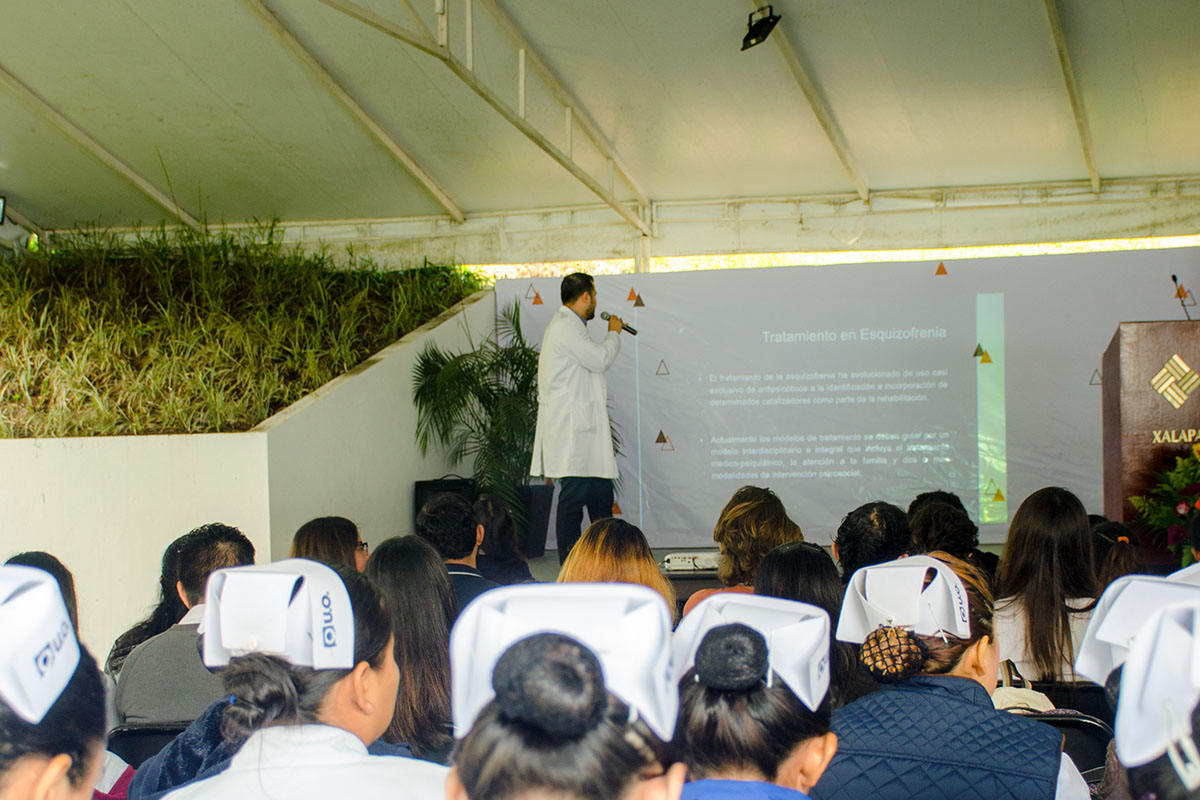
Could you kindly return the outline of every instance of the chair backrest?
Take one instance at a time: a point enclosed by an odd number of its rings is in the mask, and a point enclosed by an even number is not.
[[[1108,747],[1114,736],[1112,728],[1104,721],[1088,715],[1067,711],[1068,712],[1034,713],[1021,714],[1028,718],[1051,725],[1063,735],[1064,741],[1063,750],[1072,760],[1088,783],[1094,785],[1101,781],[1107,760]]]
[[[1115,723],[1115,713],[1107,701],[1103,687],[1089,682],[1044,682],[1036,681],[1031,683],[1031,688],[1047,695],[1057,709],[1071,709],[1103,721],[1111,728]]]
[[[187,728],[183,723],[171,725],[130,725],[120,726],[110,731],[108,738],[108,750],[118,756],[136,770],[149,758],[156,754]]]

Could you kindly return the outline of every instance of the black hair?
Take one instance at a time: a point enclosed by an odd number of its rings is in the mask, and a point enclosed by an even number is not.
[[[852,644],[836,640],[834,634],[838,625],[844,590],[837,566],[830,555],[818,545],[807,542],[789,542],[774,549],[765,556],[754,579],[754,593],[812,604],[825,610],[830,618],[830,683],[829,694],[832,707],[837,708],[853,699],[854,690],[851,684],[857,676],[857,648]]]
[[[1101,595],[1107,586],[1118,578],[1131,574],[1143,574],[1147,572],[1146,562],[1134,532],[1127,526],[1119,522],[1105,521],[1092,527],[1096,559],[1097,583],[1096,596]]]
[[[33,756],[51,758],[62,753],[71,757],[71,765],[67,774],[71,785],[78,787],[87,776],[92,758],[99,758],[106,732],[105,689],[97,663],[89,651],[80,644],[80,660],[72,676],[54,703],[37,724],[30,723],[20,717],[5,702],[0,702],[0,783],[8,771],[23,758]]]
[[[238,746],[257,730],[274,725],[298,724],[317,721],[320,707],[329,689],[353,670],[347,669],[318,669],[295,665],[280,656],[253,653],[232,658],[222,672],[225,691],[231,696],[231,701],[222,714],[221,731],[227,743]],[[390,654],[387,646],[392,634],[391,620],[378,590],[370,580],[353,568],[340,564],[329,564],[341,579],[347,591],[354,619],[354,664],[365,662],[377,669]]]
[[[237,528],[220,523],[211,523],[194,529],[186,538],[180,549],[178,579],[187,595],[189,603],[193,605],[203,602],[206,584],[209,576],[218,569],[254,564],[255,548],[248,538]]]
[[[675,739],[694,778],[701,779],[733,770],[757,772],[767,781],[775,781],[780,766],[802,742],[828,733],[831,715],[828,695],[814,712],[805,707],[781,679],[767,686],[768,661],[766,641],[759,632],[737,623],[713,628],[706,633],[695,655],[695,665],[680,681],[680,707]]]
[[[392,537],[378,545],[367,562],[366,573],[380,590],[393,627],[394,656],[400,675],[395,711],[383,738],[388,742],[408,744],[417,755],[451,743],[449,632],[458,612],[456,599],[447,571],[439,554],[429,543],[418,536]]]
[[[361,540],[357,526],[349,519],[338,516],[327,516],[313,519],[301,526],[294,534],[289,558],[303,558],[331,564],[338,563],[356,569],[356,551]]]
[[[525,561],[518,548],[516,527],[507,504],[503,499],[495,495],[484,495],[477,498],[473,506],[476,524],[484,526],[484,536],[481,551],[497,561]]]
[[[965,511],[945,503],[929,502],[919,507],[915,513],[910,513],[908,518],[911,535],[911,554],[942,551],[966,560],[979,543],[978,528]]]
[[[164,552],[161,562],[158,603],[149,616],[120,635],[114,643],[106,660],[105,671],[115,677],[120,671],[126,658],[139,644],[177,624],[188,611],[178,595],[177,587],[180,549],[190,534],[186,534],[172,541]]]
[[[433,495],[424,505],[416,517],[416,534],[433,545],[443,559],[461,559],[470,555],[475,548],[477,523],[471,504],[460,495],[448,491]]]
[[[1189,528],[1189,544],[1192,549],[1200,551],[1200,513],[1193,516]]]
[[[563,277],[560,287],[560,296],[563,304],[570,304],[586,292],[595,293],[594,279],[586,273],[576,272]]]
[[[511,800],[541,788],[547,795],[575,800],[610,800],[622,796],[645,768],[671,764],[669,747],[658,739],[640,719],[630,722],[629,707],[605,689],[601,668],[592,651],[570,637],[546,633],[526,638],[512,645],[498,661],[492,677],[496,698],[485,706],[456,751],[455,764],[468,797],[484,800]]]
[[[71,622],[77,636],[79,628],[76,590],[73,576],[69,569],[57,558],[51,554],[43,551],[27,551],[11,556],[4,564],[32,567],[40,569],[48,573],[56,580]]]
[[[910,533],[907,516],[904,511],[894,505],[884,502],[870,502],[853,510],[841,521],[834,539],[838,549],[838,557],[841,564],[843,581],[847,583],[855,571],[863,567],[888,562],[906,554],[910,544]]]
[[[911,521],[914,514],[924,506],[933,503],[938,503],[951,506],[967,513],[966,509],[960,497],[954,493],[942,490],[935,490],[918,494],[910,503],[907,510],[907,515]]]

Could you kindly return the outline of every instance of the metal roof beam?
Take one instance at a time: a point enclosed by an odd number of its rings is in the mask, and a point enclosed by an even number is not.
[[[11,197],[5,206],[4,216],[16,224],[28,230],[35,232],[40,236],[44,235],[44,231],[42,227],[29,218],[11,208]],[[0,225],[3,225],[3,218],[0,218]]]
[[[1095,163],[1093,143],[1080,92],[1071,60],[1061,20],[1055,0],[1044,0],[1050,29],[1056,51],[1063,75],[1079,137],[1083,155],[1093,191],[1098,193],[1100,189],[1100,177]]]
[[[635,196],[639,204],[646,206],[650,205],[649,199],[632,177],[612,144],[594,121],[592,116],[583,104],[574,97],[562,81],[544,60],[512,19],[496,0],[478,0],[494,17],[519,50],[524,50],[528,64],[547,87],[554,98],[562,105],[571,110],[573,119],[605,158],[613,160],[617,174]]]
[[[860,198],[864,201],[869,201],[870,191],[852,155],[844,135],[837,124],[817,85],[804,67],[796,50],[780,24],[770,38],[778,47],[789,69],[804,95],[811,109],[843,167],[853,183]],[[756,11],[761,4],[758,0],[750,0],[750,7]]]
[[[45,99],[0,65],[0,82],[8,86],[14,93],[37,111],[54,126],[82,147],[86,151],[125,178],[150,199],[188,226],[198,231],[203,230],[204,226],[197,218],[180,208],[173,198],[162,192],[111,151],[60,112]]]
[[[426,37],[416,35],[350,0],[319,0],[325,5],[351,17],[389,36],[438,58],[472,90],[510,123],[590,190],[599,197],[627,222],[645,235],[651,235],[651,228],[644,219],[620,201],[612,192],[577,164],[516,111],[510,107],[477,76],[446,48],[441,47]]]
[[[363,126],[410,174],[418,180],[456,222],[465,222],[465,216],[448,194],[438,183],[382,126],[341,84],[317,58],[296,37],[275,13],[260,0],[244,0],[249,8],[267,24],[280,40],[318,79],[330,94],[348,110]]]

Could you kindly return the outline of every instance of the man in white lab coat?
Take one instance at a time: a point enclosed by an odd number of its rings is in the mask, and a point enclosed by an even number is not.
[[[538,414],[530,474],[555,479],[560,488],[556,524],[556,536],[560,564],[578,539],[585,505],[591,521],[610,516],[613,502],[612,480],[618,475],[612,443],[608,413],[605,372],[618,357],[623,320],[610,316],[606,337],[598,343],[589,336],[586,325],[596,314],[596,291],[592,277],[580,272],[564,277],[560,291],[563,304],[548,324],[540,350],[538,376]]]

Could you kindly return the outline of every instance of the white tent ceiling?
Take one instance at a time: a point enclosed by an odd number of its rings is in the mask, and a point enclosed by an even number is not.
[[[465,259],[633,255],[641,238],[660,252],[804,248],[824,217],[826,247],[1040,240],[1200,231],[1200,1],[1184,0],[777,0],[783,20],[766,44],[738,52],[752,4],[735,0],[237,0],[92,0],[82,3],[7,0],[0,9],[0,187],[15,220],[50,229],[90,223],[120,227],[201,218],[213,223],[278,218],[296,237],[403,243],[410,255],[438,248]],[[912,216],[904,233],[887,214]],[[972,214],[945,214],[959,203]]]

